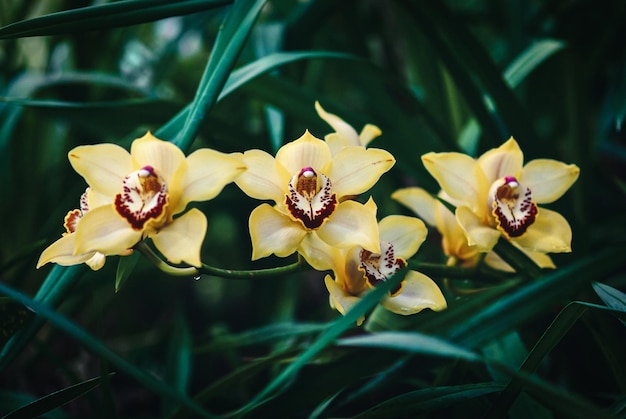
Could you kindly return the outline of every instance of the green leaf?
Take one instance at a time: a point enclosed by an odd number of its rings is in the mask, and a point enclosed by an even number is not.
[[[212,416],[182,393],[173,388],[163,381],[145,372],[114,352],[97,339],[59,313],[57,313],[47,306],[36,301],[0,282],[0,293],[28,306],[37,314],[59,329],[73,337],[91,351],[105,359],[149,389],[163,397],[174,400],[199,416],[208,418]]]
[[[364,419],[372,419],[379,418],[383,419],[395,417],[405,417],[409,411],[413,413],[437,410],[461,402],[497,392],[501,390],[502,386],[494,383],[477,383],[457,386],[432,387],[409,392],[392,398],[381,403],[355,416],[355,418]]]
[[[396,273],[386,281],[380,284],[373,290],[366,295],[343,316],[332,322],[328,326],[314,342],[291,364],[287,367],[275,378],[255,397],[238,411],[240,415],[251,411],[265,402],[269,399],[274,397],[284,391],[292,380],[295,374],[325,348],[334,342],[337,337],[350,328],[355,326],[357,321],[395,287],[397,287],[405,276],[407,269],[405,268]]]
[[[527,48],[512,61],[507,67],[502,75],[507,84],[513,88],[521,84],[524,79],[541,64],[556,53],[567,46],[564,41],[552,39],[542,39],[535,42]]]
[[[169,17],[188,14],[223,6],[232,2],[227,0],[198,0],[173,2],[169,0],[133,0],[131,1],[122,1],[74,9],[50,14],[23,21],[13,23],[0,28],[0,39],[63,34],[126,26],[153,21]]]
[[[232,7],[223,23],[214,45],[213,51],[207,63],[205,70],[182,128],[176,137],[172,141],[184,151],[188,150],[196,136],[207,112],[216,102],[228,78],[260,12],[267,0],[238,0]]]
[[[115,288],[116,293],[120,290],[122,286],[132,273],[140,257],[140,252],[133,252],[131,255],[127,256],[120,257],[119,260],[116,273]]]
[[[541,362],[564,337],[583,314],[589,309],[611,312],[617,314],[622,313],[626,313],[626,306],[619,309],[611,309],[593,304],[575,301],[569,304],[560,312],[535,345],[521,366],[519,370],[528,373],[534,372],[538,367]],[[516,376],[513,380],[510,381],[499,397],[494,403],[488,415],[494,418],[500,417],[506,413],[516,398],[522,390],[525,379]]]
[[[420,354],[461,359],[472,362],[481,362],[481,357],[473,352],[461,347],[448,342],[440,338],[416,332],[379,332],[379,333],[340,339],[336,343],[337,346],[381,348]]]
[[[600,298],[608,307],[618,310],[625,311],[626,309],[626,294],[608,285],[596,282],[593,282],[592,285],[593,288]]]
[[[68,403],[92,390],[100,384],[100,380],[104,377],[96,377],[68,387],[63,389],[49,394],[11,412],[4,416],[3,419],[11,419],[37,417],[45,414]],[[112,373],[108,375],[114,375]]]
[[[301,323],[276,323],[261,328],[233,335],[218,336],[213,342],[195,348],[194,352],[199,353],[214,352],[246,346],[256,345],[283,339],[307,335],[317,333],[325,329],[328,325],[319,323],[315,324]]]

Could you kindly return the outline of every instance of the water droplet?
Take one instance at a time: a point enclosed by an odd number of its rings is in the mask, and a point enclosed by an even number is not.
[[[201,275],[196,275],[198,276],[194,276],[193,279],[197,281],[201,279]]]

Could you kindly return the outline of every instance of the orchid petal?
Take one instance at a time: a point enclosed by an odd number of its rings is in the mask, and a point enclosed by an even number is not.
[[[463,206],[456,209],[456,219],[459,224],[465,233],[467,240],[469,246],[475,246],[476,250],[480,252],[488,252],[495,246],[501,234],[501,232],[496,229],[484,225],[479,217],[468,208]]]
[[[409,315],[417,313],[427,308],[437,312],[443,310],[448,307],[445,298],[436,283],[429,277],[419,272],[413,271],[408,271],[406,276],[400,293],[392,297],[390,296],[386,297],[381,300],[381,305],[388,310],[396,314],[405,315]]]
[[[376,210],[372,210],[364,205],[354,201],[346,201],[337,205],[335,212],[316,232],[322,240],[331,245],[340,248],[347,248],[355,246],[360,246],[374,253],[380,253],[380,248],[378,227],[376,219]]]
[[[318,271],[333,270],[342,270],[345,263],[341,255],[341,251],[334,247],[330,246],[319,238],[316,234],[307,234],[303,239],[298,248],[298,252],[304,257],[308,264]]]
[[[395,252],[396,257],[407,259],[414,255],[426,238],[427,234],[427,230],[423,222],[415,217],[411,217],[398,215],[391,215],[384,218],[379,222],[380,240],[391,243]]]
[[[39,257],[36,268],[38,269],[47,263],[52,262],[65,266],[69,266],[83,263],[90,259],[94,254],[94,252],[90,252],[82,254],[74,255],[76,234],[67,234],[56,241],[46,248]]]
[[[339,139],[344,146],[362,146],[359,136],[354,128],[339,117],[337,115],[326,112],[316,100],[315,104],[315,108],[319,116],[333,128],[338,136]]]
[[[81,219],[77,227],[76,233],[76,246],[74,252],[75,255],[83,254],[89,252],[97,251],[106,255],[115,255],[127,253],[127,250],[133,247],[142,237],[142,232],[133,229],[127,221],[118,215],[113,205],[104,205],[96,208],[87,212]]]
[[[487,182],[490,184],[501,178],[508,176],[519,177],[522,169],[523,161],[523,154],[517,142],[512,137],[499,147],[490,150],[485,153],[478,159],[478,163],[486,176]]]
[[[155,137],[148,131],[144,136],[133,141],[131,148],[131,155],[135,164],[140,168],[147,166],[151,166],[155,168],[159,175],[163,177],[169,185],[176,171],[185,161],[185,154],[176,146],[170,142],[161,140]]]
[[[370,124],[366,124],[361,131],[359,135],[359,138],[362,146],[366,146],[374,139],[382,135],[382,131],[376,125]]]
[[[331,166],[326,174],[331,180],[334,191],[339,199],[345,196],[357,195],[366,191],[372,187],[384,173],[391,169],[395,162],[394,157],[388,152],[384,150],[375,148],[367,149],[360,147],[345,147],[334,156]]]
[[[532,191],[533,199],[536,203],[552,203],[563,195],[572,185],[577,180],[580,170],[576,165],[563,163],[558,161],[547,159],[536,159],[526,164],[523,169],[520,181],[522,183]]]
[[[331,275],[326,275],[324,281],[330,295],[331,306],[343,315],[361,300],[361,298],[356,296],[351,295],[344,291],[338,283],[332,279]],[[363,316],[357,320],[357,326],[360,326],[364,320],[364,316]]]
[[[232,156],[241,160],[248,169],[243,172],[234,180],[237,185],[244,193],[253,198],[263,200],[272,200],[277,203],[283,203],[291,176],[281,165],[276,163],[273,156],[261,150],[249,150],[244,153],[233,153]]]
[[[320,171],[331,161],[331,152],[327,144],[323,141],[315,137],[307,130],[301,137],[281,147],[276,154],[276,161],[286,168],[290,176],[297,175],[304,167],[311,167],[316,171]]]
[[[155,234],[151,234],[150,236],[156,248],[166,257],[169,262],[177,264],[184,262],[199,268],[202,264],[200,255],[201,253],[201,247],[205,237],[207,228],[207,218],[199,209],[193,208],[187,212],[162,228]]]
[[[476,161],[469,156],[461,153],[450,152],[448,153],[428,153],[422,156],[422,160],[424,165],[429,172],[437,181],[445,193],[462,204],[469,207],[472,211],[477,212],[484,211],[488,190],[490,186],[482,170]]]
[[[307,233],[300,223],[292,220],[286,215],[278,211],[267,204],[262,204],[253,210],[250,215],[249,222],[249,227],[252,243],[252,260],[254,260],[274,254],[281,257],[285,257],[290,255],[295,252]]]
[[[194,201],[204,201],[212,199],[220,193],[226,184],[230,183],[241,173],[245,170],[245,164],[240,160],[232,156],[210,149],[200,149],[187,156],[187,170],[184,171],[184,175],[180,182],[180,186],[181,194],[172,213],[174,214],[182,212],[188,203]]]
[[[68,155],[70,162],[75,171],[83,177],[91,189],[105,195],[113,197],[120,192],[125,177],[134,170],[131,158],[128,152],[120,146],[108,143],[104,144],[81,146],[77,147],[70,151]]]
[[[424,189],[416,187],[410,187],[397,190],[390,196],[395,200],[407,207],[425,221],[429,226],[437,226],[436,214],[438,205],[440,205],[437,199]]]
[[[528,229],[525,234],[512,240],[524,249],[543,253],[552,253],[571,252],[571,245],[572,233],[570,225],[562,215],[554,211],[543,208],[540,208],[535,221]]]

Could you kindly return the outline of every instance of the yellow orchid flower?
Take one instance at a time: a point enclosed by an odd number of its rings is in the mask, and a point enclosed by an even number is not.
[[[84,213],[76,227],[74,256],[96,252],[106,255],[122,254],[144,238],[150,237],[158,250],[172,263],[188,263],[194,266],[201,266],[200,249],[206,232],[207,222],[205,215],[197,209],[192,209],[177,218],[173,217],[184,211],[189,202],[209,200],[216,196],[224,186],[245,170],[245,165],[234,157],[209,149],[199,149],[186,158],[182,151],[172,143],[157,139],[150,132],[133,142],[130,153],[116,144],[102,144],[77,147],[69,152],[69,160],[75,170],[86,180],[90,187],[90,193],[104,203]]]
[[[345,199],[364,192],[373,186],[382,174],[389,170],[396,161],[388,151],[377,149],[366,149],[361,146],[348,146],[332,155],[329,145],[306,131],[300,138],[284,145],[278,151],[275,158],[261,150],[250,150],[234,154],[245,163],[249,169],[236,179],[235,183],[251,198],[274,201],[275,205],[263,204],[253,210],[248,220],[253,250],[252,261],[273,254],[283,257],[298,251],[306,235],[315,235],[331,246],[342,248],[360,245],[373,252],[380,252],[375,211],[357,202]],[[317,269],[316,261],[307,260]]]
[[[444,193],[454,200],[456,219],[468,239],[468,244],[480,252],[490,252],[501,235],[526,251],[545,253],[571,252],[571,229],[566,219],[557,212],[536,205],[551,203],[563,195],[578,178],[579,167],[548,159],[536,159],[523,166],[523,154],[516,141],[512,137],[500,147],[489,150],[477,159],[461,153],[427,153],[421,157],[425,167],[438,182]]]
[[[102,253],[93,251],[81,254],[74,254],[76,239],[75,233],[77,224],[88,210],[99,205],[94,202],[95,200],[90,193],[90,187],[80,197],[80,208],[69,211],[64,219],[64,226],[66,231],[63,233],[62,237],[46,248],[42,253],[37,264],[37,269],[50,261],[65,266],[69,266],[84,263],[88,265],[92,270],[96,271],[102,268],[105,263],[105,257]],[[126,250],[123,255],[132,254],[132,250]]]
[[[425,190],[418,187],[410,187],[396,190],[391,197],[410,209],[430,226],[436,228],[442,237],[442,246],[444,253],[448,258],[447,264],[453,266],[471,267],[476,265],[480,258],[480,254],[474,246],[469,246],[465,233],[457,221],[454,214],[441,202]],[[556,268],[551,259],[546,253],[536,252],[520,249],[526,254],[541,268]],[[485,262],[494,269],[511,272],[514,270],[493,251],[486,255]],[[455,200],[440,191],[440,197],[455,206]]]
[[[332,152],[334,154],[344,147],[349,146],[361,146],[365,147],[371,141],[383,133],[377,126],[370,124],[364,126],[360,133],[357,133],[355,129],[338,116],[325,111],[320,104],[316,100],[315,108],[319,116],[336,131],[324,137]]]
[[[307,250],[313,249],[319,259],[323,255],[329,264],[327,268],[333,270],[334,276],[326,275],[325,283],[329,292],[330,305],[343,314],[350,310],[363,296],[378,284],[386,280],[407,264],[406,260],[415,254],[427,236],[427,230],[423,222],[417,218],[398,215],[384,217],[379,224],[381,252],[371,252],[359,246],[343,249],[332,248],[314,238],[307,238],[311,243]],[[415,314],[427,308],[439,312],[448,306],[440,289],[432,279],[422,273],[409,270],[399,287],[381,300],[381,305],[393,313],[404,315]],[[360,318],[359,325],[364,320]]]

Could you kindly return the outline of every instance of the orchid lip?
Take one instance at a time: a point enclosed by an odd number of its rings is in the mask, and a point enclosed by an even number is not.
[[[167,186],[162,178],[160,177],[152,166],[145,166],[140,169],[132,173],[125,177],[123,187],[123,193],[117,194],[114,202],[115,208],[119,215],[127,220],[134,230],[143,230],[146,224],[151,220],[157,222],[165,215],[168,201]]]
[[[330,216],[335,210],[337,203],[336,195],[332,191],[332,184],[329,178],[320,172],[319,174],[311,167],[308,166],[301,169],[298,175],[293,177],[288,186],[289,192],[285,197],[285,204],[292,218],[301,222],[307,229],[314,230],[320,227]]]
[[[499,230],[505,233],[508,237],[513,238],[522,236],[535,221],[538,211],[537,205],[533,202],[532,195],[532,191],[527,187],[519,183],[515,177],[507,176],[493,183],[489,194],[491,202],[492,212]]]
[[[406,260],[395,256],[395,250],[392,243],[381,241],[381,254],[374,253],[363,249],[359,252],[360,264],[360,268],[370,286],[374,287],[378,284],[387,280],[397,272],[406,266]],[[391,296],[396,295],[401,289],[402,283],[395,289],[391,290]]]

